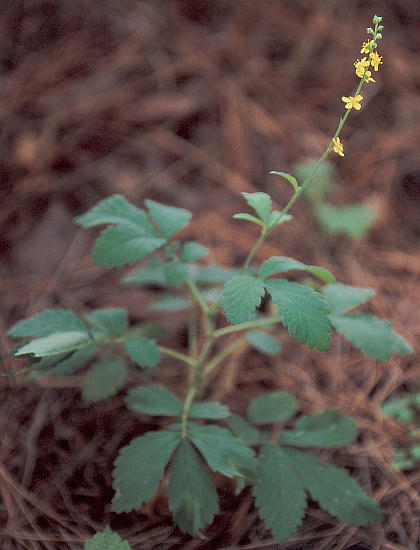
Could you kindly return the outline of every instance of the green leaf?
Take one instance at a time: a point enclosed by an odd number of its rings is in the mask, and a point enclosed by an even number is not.
[[[238,274],[238,270],[232,269],[223,268],[215,264],[211,264],[207,266],[189,265],[188,264],[187,269],[189,275],[196,283],[201,284],[217,284],[224,283]]]
[[[98,348],[94,345],[90,345],[86,347],[69,353],[61,355],[50,356],[45,358],[31,366],[31,372],[44,376],[61,376],[74,373],[83,368],[96,354]]]
[[[42,337],[61,332],[83,332],[87,333],[86,328],[78,316],[71,311],[59,309],[53,310],[45,310],[27,319],[22,320],[13,325],[8,331],[7,334],[12,337]]]
[[[254,193],[242,193],[242,194],[246,201],[256,212],[263,223],[267,225],[269,221],[272,205],[272,201],[270,196],[266,193],[262,192],[256,192]]]
[[[387,320],[380,320],[373,316],[366,314],[349,314],[345,315],[331,315],[330,318],[332,323],[338,332],[351,341],[353,345],[367,354],[376,359],[384,361],[389,360],[394,352],[403,353],[411,353],[411,347],[397,333],[393,331],[391,322]],[[401,348],[401,340],[406,344],[405,348]]]
[[[282,224],[292,220],[293,216],[286,213],[282,213],[278,211],[274,211],[272,212],[271,212],[269,221],[268,226],[271,228]]]
[[[420,393],[419,393],[388,400],[381,407],[383,414],[393,417],[401,422],[405,422],[409,423],[414,421],[415,417],[415,410],[418,409],[420,413]]]
[[[168,390],[160,386],[154,385],[148,386],[139,386],[129,391],[125,400],[128,407],[138,412],[151,415],[164,416],[180,416],[182,412],[182,403],[178,397]]]
[[[126,363],[116,360],[103,360],[94,364],[89,370],[82,383],[81,389],[84,400],[89,403],[96,403],[114,395],[124,386],[128,373]]]
[[[230,411],[226,406],[221,404],[217,402],[197,402],[192,405],[189,412],[189,417],[193,418],[216,419],[222,419],[230,417]]]
[[[298,421],[294,430],[282,432],[279,438],[280,443],[288,444],[303,447],[308,447],[315,446],[327,448],[343,446],[353,442],[357,435],[358,431],[356,421],[352,418],[343,416],[339,411],[328,409],[320,413],[311,415],[304,415]]]
[[[334,314],[340,314],[354,308],[370,299],[370,298],[376,294],[375,290],[368,288],[363,288],[344,285],[340,283],[330,284],[323,287],[322,291],[331,313]]]
[[[97,331],[101,332],[106,338],[112,338],[121,336],[128,330],[128,315],[126,310],[121,308],[109,308],[105,309],[98,309],[91,312],[87,317],[87,319]]]
[[[116,492],[112,502],[112,510],[118,513],[127,512],[140,508],[157,490],[164,473],[165,468],[180,439],[180,433],[164,431],[147,433],[143,436],[135,438],[126,446],[122,448],[114,464],[113,477],[113,487]]]
[[[331,272],[322,267],[307,265],[304,264],[291,258],[278,256],[279,257],[273,257],[267,260],[262,263],[259,271],[259,275],[261,278],[265,278],[275,274],[292,270],[302,270],[307,271],[327,283],[335,283],[335,278]]]
[[[191,212],[182,208],[178,208],[161,204],[152,200],[146,199],[145,203],[153,220],[158,228],[162,236],[166,237],[170,237],[188,224],[192,216]]]
[[[263,282],[259,279],[246,275],[238,275],[226,282],[223,289],[222,298],[222,308],[228,319],[234,324],[238,324],[249,319],[256,309],[260,304],[265,292]]]
[[[326,302],[318,292],[307,286],[284,280],[266,280],[265,285],[267,290],[271,295],[273,303],[278,307],[279,312],[283,319],[283,323],[287,326],[289,333],[308,346],[324,352],[328,347],[331,330],[328,315],[329,311]]]
[[[131,550],[131,547],[127,541],[123,541],[119,535],[113,532],[107,527],[104,532],[97,533],[89,540],[85,541],[84,550]]]
[[[274,355],[279,353],[281,349],[280,343],[276,337],[266,332],[257,330],[255,330],[246,332],[245,336],[249,343],[257,350],[270,355]]]
[[[254,223],[262,227],[265,227],[264,222],[252,215],[247,213],[238,213],[233,215],[233,219],[235,219],[247,221]]]
[[[145,263],[142,267],[129,274],[121,279],[123,284],[132,284],[142,286],[147,286],[151,285],[164,287],[167,284],[164,272],[165,263],[158,258],[152,258]]]
[[[110,226],[101,232],[94,245],[92,255],[94,263],[99,266],[108,267],[120,267],[126,264],[131,264],[143,258],[165,244],[166,240],[145,233],[143,229],[128,224],[122,225]]]
[[[183,246],[180,253],[180,258],[182,262],[192,262],[201,259],[209,253],[209,249],[199,243],[195,241],[187,241]]]
[[[291,464],[289,458],[282,449],[277,448],[272,445],[264,446],[259,457],[259,477],[253,489],[256,505],[259,510],[259,514],[276,539],[280,542],[285,541],[295,532],[302,522],[306,505],[306,498],[304,489]]]
[[[193,536],[200,536],[200,530],[210,523],[219,510],[217,495],[211,475],[204,466],[197,453],[187,439],[182,439],[179,445],[170,469],[170,480],[168,488],[169,508],[174,513],[174,520],[181,530]]]
[[[168,285],[178,286],[184,282],[188,278],[188,274],[185,265],[176,260],[165,265],[164,269],[165,279]]]
[[[257,425],[273,423],[286,420],[295,414],[297,407],[296,399],[293,395],[286,391],[280,391],[274,392],[265,393],[253,399],[248,406],[247,415],[249,419],[252,423]]]
[[[322,204],[316,208],[316,213],[322,226],[329,233],[336,234],[343,233],[354,239],[361,238],[366,233],[376,218],[376,212],[366,205],[361,204],[357,204],[340,207],[336,207],[326,204]]]
[[[178,296],[174,296],[168,295],[161,298],[161,299],[153,303],[150,309],[154,311],[177,311],[191,308],[191,303],[187,300]]]
[[[298,192],[300,188],[299,187],[298,183],[295,177],[289,174],[284,172],[274,171],[270,171],[270,174],[278,175],[278,176],[282,177],[288,181],[292,186],[295,192]]]
[[[383,518],[377,502],[365,494],[357,481],[351,478],[346,470],[327,464],[316,457],[304,452],[288,448],[282,449],[297,472],[309,494],[315,500],[327,511],[349,525],[360,526],[378,522]]]
[[[255,428],[239,415],[231,415],[227,421],[229,427],[232,432],[235,436],[243,441],[247,445],[258,445],[261,439],[259,431]]]
[[[33,354],[37,357],[43,357],[56,355],[70,352],[74,350],[86,347],[92,343],[92,342],[89,336],[86,332],[72,331],[73,332],[58,332],[42,338],[35,339],[19,348],[14,354],[17,357],[27,354]]]
[[[189,438],[199,450],[212,470],[219,472],[227,477],[244,477],[249,479],[254,477],[257,469],[257,463],[252,450],[245,446],[242,440],[235,437],[227,430],[214,425],[200,425],[192,424],[188,431]]]
[[[128,337],[124,344],[125,351],[135,363],[142,367],[154,367],[160,362],[160,352],[155,342],[148,338],[141,336],[135,336],[137,335]]]
[[[121,224],[141,228],[146,233],[150,235],[156,236],[154,229],[152,225],[147,218],[145,211],[134,206],[123,196],[119,195],[113,195],[101,201],[86,213],[75,218],[74,221],[83,227],[87,228],[102,224],[110,224],[117,225]]]

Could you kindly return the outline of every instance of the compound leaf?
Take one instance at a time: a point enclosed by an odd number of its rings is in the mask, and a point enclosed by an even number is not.
[[[113,532],[107,527],[103,532],[97,533],[89,540],[85,541],[84,550],[131,550],[131,547],[127,541],[123,541],[119,535]]]
[[[49,310],[45,310],[27,319],[19,321],[8,330],[7,335],[14,337],[43,337],[60,332],[87,332],[83,323],[76,314],[71,311],[60,309],[53,309]]]
[[[135,335],[128,337],[124,343],[124,347],[126,352],[135,363],[142,367],[154,367],[160,362],[160,352],[154,340],[138,335]]]
[[[271,197],[267,193],[261,192],[257,192],[253,193],[242,193],[242,194],[246,201],[256,212],[263,223],[267,225],[269,221],[272,204]]]
[[[335,278],[331,272],[324,268],[318,266],[306,265],[298,261],[291,258],[278,256],[279,257],[273,257],[267,260],[262,263],[259,271],[259,275],[261,278],[265,278],[275,274],[292,270],[302,270],[307,271],[327,283],[335,283]]]
[[[167,389],[157,385],[152,385],[148,386],[139,386],[129,391],[125,400],[128,407],[138,412],[152,415],[167,416],[179,416],[182,411],[182,403],[178,397]]]
[[[84,400],[89,403],[95,403],[103,400],[117,393],[125,384],[127,376],[127,367],[124,362],[116,360],[103,360],[96,363],[90,368],[83,381],[81,387]]]
[[[370,299],[375,293],[374,289],[356,287],[344,285],[340,283],[330,284],[323,287],[322,291],[326,301],[332,314],[342,314],[349,310],[354,308]]]
[[[93,311],[87,316],[87,320],[91,323],[94,328],[108,338],[111,338],[121,336],[128,330],[128,315],[126,310],[121,308],[107,308],[105,309],[98,309]]]
[[[239,415],[231,415],[227,421],[229,427],[232,432],[235,436],[243,441],[247,445],[255,445],[259,444],[261,439],[259,431],[255,428]]]
[[[192,262],[201,259],[209,253],[209,249],[199,243],[195,241],[187,241],[183,246],[180,253],[180,258],[182,262]]]
[[[217,402],[197,402],[192,405],[189,412],[189,417],[193,418],[216,419],[222,419],[230,417],[230,412],[228,408],[224,405]]]
[[[116,226],[111,226],[102,231],[100,235],[96,240],[93,248],[92,257],[95,264],[99,266],[108,267],[120,267],[126,264],[131,264],[143,258],[162,246],[166,241],[164,239],[148,234],[141,228],[128,224],[125,225],[121,224]]]
[[[274,355],[280,352],[281,348],[279,341],[276,337],[266,332],[257,330],[255,330],[246,332],[245,336],[249,343],[257,350],[270,355]]]
[[[144,502],[148,501],[157,490],[159,483],[163,476],[165,468],[180,439],[180,433],[164,431],[147,433],[143,436],[135,438],[126,446],[122,448],[114,464],[113,477],[113,487],[116,492],[112,502],[112,510],[118,513],[127,512],[140,508]]]
[[[290,460],[310,495],[316,501],[327,511],[349,525],[362,526],[381,521],[382,515],[377,502],[364,493],[362,489],[355,479],[351,478],[346,470],[325,463],[318,458],[305,452],[283,447],[284,452]]]
[[[28,354],[32,354],[38,357],[44,357],[62,354],[86,347],[92,343],[92,342],[87,332],[73,331],[69,332],[58,332],[42,338],[35,339],[19,348],[14,354],[17,357]]]
[[[380,320],[373,316],[368,314],[349,314],[345,315],[331,315],[330,318],[332,323],[338,332],[351,341],[353,345],[375,359],[385,361],[390,359],[393,352],[402,353],[409,353],[412,351],[410,345],[399,335],[393,330],[391,322],[387,320]]]
[[[261,304],[261,299],[265,292],[263,282],[259,279],[246,275],[238,275],[227,281],[224,286],[222,296],[222,307],[227,317],[234,325],[248,320],[255,310]]]
[[[330,323],[328,317],[329,310],[325,301],[318,292],[307,286],[285,280],[266,280],[265,285],[267,290],[271,295],[273,303],[278,307],[279,312],[283,319],[283,323],[287,326],[289,333],[305,344],[312,348],[315,348],[321,351],[325,351],[328,347],[331,330]]]
[[[273,392],[265,393],[253,399],[250,403],[247,410],[247,417],[253,424],[258,425],[273,423],[289,419],[297,410],[297,403],[295,397],[287,391],[279,391],[277,392]]]
[[[156,236],[153,226],[147,218],[145,211],[134,206],[122,195],[113,195],[97,203],[94,207],[84,214],[75,218],[74,221],[83,227],[87,228],[102,224],[125,225],[131,225],[140,229],[152,236]]]
[[[182,208],[179,208],[165,205],[149,199],[146,199],[145,203],[153,220],[158,228],[162,236],[167,237],[171,236],[188,224],[192,216],[191,212]]]
[[[214,425],[199,425],[193,424],[188,431],[190,439],[202,454],[211,469],[219,472],[227,477],[244,477],[248,479],[255,475],[257,464],[252,450],[245,446],[242,440],[235,437],[227,430]]]
[[[302,416],[298,421],[294,430],[282,432],[279,439],[279,443],[289,444],[304,447],[316,446],[326,448],[343,446],[349,444],[356,438],[358,431],[356,421],[352,418],[343,416],[339,411],[327,409],[321,413]]]
[[[200,536],[200,530],[210,523],[219,510],[218,499],[212,478],[195,450],[187,439],[182,439],[172,462],[170,470],[170,480],[168,488],[169,508],[173,513],[175,522],[182,531],[193,536]]]
[[[280,542],[287,540],[290,535],[294,533],[302,522],[306,504],[306,496],[301,482],[291,465],[288,457],[283,450],[271,445],[263,447],[258,459],[259,465],[259,474],[257,482],[253,489],[256,505],[259,510],[259,514],[276,539]]]

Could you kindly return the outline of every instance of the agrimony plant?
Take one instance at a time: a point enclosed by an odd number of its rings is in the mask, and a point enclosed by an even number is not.
[[[163,354],[188,365],[189,373],[185,389],[180,396],[155,383],[141,384],[129,390],[125,398],[126,406],[138,413],[172,419],[165,430],[150,432],[135,438],[121,450],[115,462],[113,511],[120,513],[138,509],[155,494],[166,471],[168,475],[167,495],[174,520],[183,532],[198,537],[219,511],[218,498],[211,471],[235,479],[238,492],[250,484],[261,517],[279,540],[286,540],[302,522],[307,494],[329,512],[352,526],[381,520],[378,506],[344,470],[325,463],[306,449],[338,447],[350,443],[358,435],[355,421],[334,410],[301,416],[292,429],[289,424],[297,409],[295,398],[287,392],[265,393],[250,402],[246,419],[232,414],[225,404],[201,399],[209,373],[237,349],[251,346],[272,356],[282,351],[278,336],[284,328],[303,345],[322,351],[327,351],[333,328],[363,352],[378,360],[387,360],[395,353],[410,353],[410,345],[392,329],[391,322],[355,310],[375,294],[373,290],[340,284],[328,269],[285,257],[272,257],[259,264],[255,262],[256,252],[273,231],[291,220],[289,210],[312,181],[323,161],[332,151],[344,156],[340,133],[351,111],[360,109],[362,85],[373,80],[371,70],[376,71],[382,61],[376,50],[382,28],[380,18],[375,16],[371,39],[362,46],[364,57],[356,62],[356,73],[360,79],[353,96],[343,97],[345,112],[326,150],[301,183],[293,176],[284,172],[272,172],[291,185],[292,197],[281,211],[273,211],[271,196],[262,192],[242,194],[253,213],[238,213],[233,218],[256,224],[260,229],[260,236],[240,269],[227,270],[215,265],[199,264],[209,250],[196,241],[182,243],[173,237],[190,222],[191,212],[146,199],[146,210],[138,208],[119,195],[107,197],[75,221],[84,228],[105,226],[93,246],[93,260],[98,266],[117,267],[142,263],[122,279],[123,284],[160,286],[166,292],[153,304],[152,309],[171,312],[186,308],[191,314],[188,353],[160,345],[157,341],[159,335],[147,326],[130,326],[126,310],[113,308],[96,310],[80,316],[65,310],[48,310],[14,325],[8,334],[25,339],[13,352],[15,356],[29,358],[31,376],[58,375],[75,372],[89,365],[82,386],[83,397],[90,402],[100,401],[114,394],[126,385],[128,371],[154,376]],[[310,285],[286,279],[289,272],[309,274],[314,280]],[[276,437],[261,426],[275,424],[277,434],[279,423],[287,423]],[[270,297],[273,313],[267,313],[260,307],[263,296]],[[224,336],[236,334],[238,339],[223,345]],[[230,323],[221,322],[222,312]]]

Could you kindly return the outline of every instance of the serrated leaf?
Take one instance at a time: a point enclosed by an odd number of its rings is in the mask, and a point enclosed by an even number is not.
[[[273,303],[278,307],[279,312],[283,319],[283,323],[287,326],[289,333],[311,348],[315,348],[321,351],[325,351],[328,347],[331,330],[330,324],[328,316],[329,311],[326,302],[318,292],[307,286],[285,280],[271,280],[265,280],[265,285],[267,290],[271,295]]]
[[[145,203],[153,220],[158,228],[162,236],[166,237],[170,237],[188,224],[192,216],[191,212],[185,209],[165,205],[146,198]]]
[[[215,471],[219,472],[227,477],[244,477],[249,479],[255,476],[257,467],[257,463],[252,450],[245,446],[242,440],[235,437],[227,430],[214,425],[198,425],[194,424],[189,428],[188,433],[190,439],[201,453],[211,469]]]
[[[200,530],[210,523],[219,510],[218,499],[212,478],[195,450],[187,439],[183,439],[180,443],[170,468],[170,480],[168,488],[169,508],[173,513],[175,522],[182,531],[193,536],[200,536]]]
[[[263,519],[265,524],[271,531],[274,537],[280,542],[287,540],[298,528],[302,522],[306,506],[306,496],[301,482],[294,470],[287,455],[279,448],[270,445],[263,448],[258,459],[259,465],[259,477],[253,489],[256,505],[259,510],[259,516]]]
[[[247,213],[238,213],[233,215],[233,219],[235,219],[247,221],[254,223],[262,227],[264,227],[264,222],[252,215]]]
[[[161,299],[153,303],[150,309],[154,311],[177,311],[187,309],[191,307],[191,303],[187,300],[178,296],[174,296],[169,295],[161,297]]]
[[[214,264],[212,264],[204,267],[196,265],[188,265],[187,270],[189,275],[196,283],[203,284],[215,284],[224,283],[238,274],[238,270],[234,269],[223,268]]]
[[[258,425],[273,423],[286,420],[295,414],[297,407],[296,399],[293,395],[286,391],[276,391],[262,394],[253,399],[250,403],[247,410],[247,416],[251,423]]]
[[[246,201],[256,212],[261,220],[265,225],[268,223],[272,206],[272,202],[271,198],[267,193],[261,192],[256,192],[254,193],[242,193],[242,194]]]
[[[209,253],[209,249],[199,243],[195,241],[187,241],[183,246],[180,253],[180,258],[182,262],[192,262],[201,259]]]
[[[394,352],[401,352],[400,342],[402,339],[398,334],[393,331],[391,322],[387,320],[380,320],[373,316],[366,314],[348,314],[346,315],[331,315],[330,318],[333,325],[339,333],[352,342],[353,345],[375,359],[384,361],[389,360]],[[402,353],[411,353],[411,348],[407,342],[407,347]]]
[[[351,478],[346,470],[327,464],[316,457],[305,452],[284,447],[283,451],[290,460],[311,497],[319,503],[322,508],[349,525],[360,526],[378,522],[383,518],[377,502],[365,493],[355,479]]]
[[[167,389],[157,385],[152,385],[148,386],[139,386],[129,391],[125,401],[128,407],[138,412],[146,414],[162,416],[180,416],[182,412],[182,403],[178,397]]]
[[[154,367],[160,362],[160,352],[154,340],[141,336],[134,335],[127,338],[124,344],[125,351],[135,363],[142,367]]]
[[[156,236],[153,226],[147,218],[145,211],[134,206],[122,195],[113,195],[97,203],[94,207],[84,214],[75,218],[74,221],[83,227],[87,228],[102,224],[125,225],[131,225],[142,229],[144,233],[154,236]]]
[[[131,225],[122,225],[111,226],[103,230],[95,242],[92,253],[93,260],[96,265],[106,267],[120,267],[127,264],[131,264],[145,257],[165,244],[165,240],[145,233],[142,229]]]
[[[235,436],[243,441],[247,445],[255,445],[259,444],[261,439],[259,431],[255,428],[239,415],[231,415],[227,421],[229,427],[232,432]]]
[[[238,275],[225,283],[222,295],[222,308],[228,319],[234,324],[238,324],[249,319],[256,309],[260,304],[265,292],[263,282],[259,279],[246,275]]]
[[[282,224],[292,220],[293,216],[286,213],[282,213],[278,211],[274,211],[272,212],[271,212],[269,221],[268,226],[271,228]]]
[[[324,268],[318,266],[306,265],[294,259],[286,257],[276,256],[278,257],[273,257],[263,262],[259,270],[259,276],[262,278],[266,278],[274,274],[285,272],[292,270],[301,270],[309,272],[323,281],[327,283],[335,283],[335,278],[331,272]]]
[[[122,361],[105,359],[94,364],[88,371],[81,385],[82,395],[85,401],[89,403],[96,403],[114,395],[125,385],[128,373],[126,364]]]
[[[352,418],[343,416],[339,411],[327,409],[321,413],[302,416],[298,421],[294,430],[290,431],[283,431],[279,438],[279,443],[294,445],[302,447],[308,447],[315,446],[327,448],[343,446],[353,442],[357,435],[358,431],[356,421]]]
[[[122,278],[121,281],[124,284],[133,284],[141,286],[146,286],[151,285],[164,287],[167,284],[164,272],[165,263],[158,258],[150,258],[143,266]]]
[[[280,343],[276,337],[266,332],[257,330],[255,330],[246,332],[245,336],[249,343],[257,350],[270,355],[274,355],[279,353],[281,349]]]
[[[131,550],[131,547],[127,541],[123,541],[119,535],[113,532],[107,527],[104,532],[97,533],[89,540],[85,541],[84,550]]]
[[[16,338],[21,337],[43,337],[60,332],[87,332],[83,323],[76,314],[71,311],[60,309],[53,309],[49,310],[45,310],[29,318],[19,321],[10,328],[7,333],[8,335]]]
[[[323,204],[317,207],[316,212],[320,222],[323,227],[328,233],[337,234],[345,234],[355,239],[363,237],[366,233],[376,218],[376,213],[369,206],[361,204],[357,204],[340,207],[334,207],[327,204]]]
[[[14,354],[17,357],[28,354],[32,354],[38,357],[46,357],[66,353],[86,347],[92,343],[92,342],[89,336],[86,332],[72,331],[73,332],[58,332],[42,338],[35,339],[19,348]]]
[[[159,483],[163,476],[165,468],[180,439],[180,434],[175,432],[160,431],[147,433],[143,436],[135,438],[126,446],[122,448],[114,464],[113,477],[113,487],[116,492],[112,502],[112,510],[118,513],[127,512],[137,509],[147,502],[158,489]]]
[[[270,171],[270,175],[271,174],[277,175],[287,180],[292,186],[295,192],[299,192],[299,186],[297,181],[295,177],[289,174],[284,172],[274,171]]]
[[[189,412],[189,417],[192,418],[215,419],[222,419],[230,417],[230,412],[228,408],[224,405],[217,402],[197,402],[192,405]]]
[[[128,315],[126,310],[121,308],[108,308],[104,309],[98,309],[93,311],[87,316],[87,320],[91,323],[94,328],[108,338],[118,337],[123,335],[128,330]]]
[[[340,314],[352,309],[367,301],[376,294],[375,290],[368,288],[363,288],[344,285],[340,283],[330,284],[323,287],[322,291],[331,313],[334,314]]]
[[[178,286],[184,282],[188,278],[188,274],[186,268],[186,266],[178,261],[174,261],[165,265],[164,270],[165,278],[167,285]]]

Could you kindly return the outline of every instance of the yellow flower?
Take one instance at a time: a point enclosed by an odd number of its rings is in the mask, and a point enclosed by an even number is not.
[[[370,55],[370,61],[375,71],[378,71],[379,64],[382,64],[382,57],[378,55],[379,54],[375,52],[371,52]]]
[[[361,108],[360,102],[363,98],[363,96],[359,95],[358,95],[354,97],[352,96],[347,97],[343,96],[342,101],[346,103],[345,108],[348,109],[355,108],[356,110],[360,110]]]
[[[338,137],[332,139],[333,145],[333,149],[338,155],[343,156],[344,156],[344,149],[343,145],[340,141],[340,138]]]
[[[364,42],[362,45],[362,47],[360,53],[368,53],[373,49],[372,46],[372,45],[374,42],[375,41],[371,40],[367,42]]]
[[[364,77],[364,82],[368,83],[371,82],[376,82],[371,76],[371,71],[366,70],[366,72],[364,68],[356,68],[356,75],[360,78]]]
[[[359,76],[362,76],[364,71],[364,69],[370,65],[370,60],[369,60],[365,57],[364,56],[361,60],[357,60],[354,64],[354,65],[356,69],[356,74]],[[359,75],[359,72],[361,73],[363,73]]]

